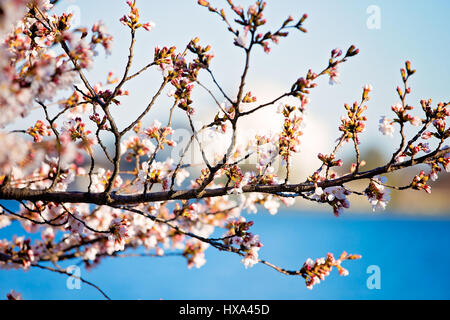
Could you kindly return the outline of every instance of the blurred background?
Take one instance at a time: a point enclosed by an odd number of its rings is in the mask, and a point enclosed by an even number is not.
[[[209,249],[206,254],[207,264],[200,269],[188,270],[184,259],[178,257],[109,259],[91,271],[82,269],[82,276],[95,282],[115,299],[450,299],[450,277],[448,273],[450,234],[449,198],[450,176],[442,173],[440,179],[432,184],[432,195],[416,191],[393,192],[386,212],[374,213],[365,197],[351,199],[352,207],[336,219],[328,206],[316,206],[299,199],[293,208],[283,209],[275,216],[270,216],[262,207],[258,214],[246,217],[255,221],[254,231],[261,236],[264,245],[259,255],[278,265],[292,269],[299,268],[308,257],[317,258],[329,252],[339,255],[343,251],[363,254],[363,259],[346,263],[351,275],[346,278],[334,274],[310,291],[306,289],[302,279],[284,276],[260,264],[246,271],[237,257]],[[447,18],[450,7],[449,1],[370,1],[360,0],[324,1],[268,0],[266,12],[268,30],[276,29],[291,13],[296,19],[306,12],[309,16],[305,23],[308,33],[293,32],[278,45],[273,45],[269,55],[256,47],[247,81],[247,87],[261,102],[270,101],[289,90],[293,82],[311,69],[317,73],[327,66],[331,50],[337,47],[345,50],[354,43],[361,52],[340,67],[340,83],[330,86],[325,78],[318,81],[319,86],[311,91],[301,152],[295,157],[293,181],[302,181],[320,165],[317,153],[330,153],[339,134],[339,118],[345,114],[344,104],[359,100],[365,83],[373,86],[367,112],[367,130],[361,137],[361,153],[368,169],[381,165],[389,159],[400,139],[383,136],[378,131],[378,121],[381,115],[393,117],[389,107],[399,101],[395,87],[401,84],[400,69],[408,59],[417,71],[409,83],[413,91],[407,103],[415,107],[416,115],[421,115],[419,100],[432,98],[433,102],[448,101],[450,89],[450,62],[448,58],[450,22]],[[152,61],[154,48],[175,45],[180,50],[197,35],[203,44],[210,44],[215,55],[211,67],[218,81],[229,95],[235,95],[243,66],[243,51],[232,45],[233,37],[217,17],[198,5],[196,0],[138,1],[142,22],[154,21],[157,27],[149,33],[138,31],[134,71]],[[79,26],[89,26],[102,19],[115,39],[113,54],[107,57],[101,52],[88,76],[92,83],[105,82],[108,72],[113,71],[120,77],[128,52],[129,32],[118,20],[128,10],[124,0],[74,1],[60,0],[56,12],[72,11]],[[34,270],[27,272],[1,270],[0,275],[0,297],[11,289],[22,292],[25,299],[94,299],[102,297],[96,291],[83,284],[81,290],[68,290],[64,276]],[[161,76],[157,70],[151,70],[128,84],[129,97],[121,98],[122,104],[112,111],[120,127],[126,127],[143,109],[159,87]],[[266,133],[278,130],[282,123],[275,106],[263,110],[241,124],[241,131]],[[196,113],[194,119],[199,123],[210,121],[217,112],[214,103],[206,93],[196,89],[194,93]],[[166,120],[171,105],[169,96],[163,95],[143,124],[150,125],[154,119]],[[407,185],[419,170],[415,168],[388,176],[390,185]],[[182,134],[188,126],[179,110],[173,126],[179,143],[188,138]],[[381,274],[381,289],[368,289],[371,266],[378,266]],[[338,155],[346,164],[354,160],[353,146],[347,145]],[[41,115],[36,111],[25,120],[12,124],[10,128],[27,127]],[[22,232],[18,225],[0,230],[0,238],[9,238]],[[199,79],[221,97],[207,75],[202,74]],[[212,2],[214,6],[225,7],[227,1],[217,0]],[[250,5],[251,1],[238,0],[235,4]],[[365,185],[355,184],[351,188],[361,190]]]

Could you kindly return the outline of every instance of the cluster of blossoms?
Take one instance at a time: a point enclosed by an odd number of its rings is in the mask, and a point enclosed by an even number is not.
[[[70,66],[67,59],[62,55],[58,55],[53,51],[38,50],[41,48],[31,48],[31,43],[23,44],[20,50],[16,46],[20,40],[15,36],[6,39],[4,44],[0,47],[0,51],[2,75],[0,79],[1,86],[0,95],[0,108],[1,112],[0,121],[0,126],[3,126],[19,115],[24,116],[28,113],[28,108],[34,101],[34,99],[45,100],[51,100],[59,90],[64,89],[71,85],[75,81],[76,74]],[[8,61],[14,61],[14,64],[2,65]],[[14,52],[7,49],[10,47],[16,47]]]
[[[393,158],[396,163],[404,162],[408,158],[415,159],[419,153],[429,154],[433,152],[430,143],[426,142],[419,142],[415,144],[419,138],[425,140],[429,140],[433,138],[438,141],[440,146],[450,135],[450,129],[446,125],[446,120],[450,113],[450,109],[447,103],[439,102],[435,108],[432,107],[432,99],[419,101],[426,117],[424,119],[407,113],[415,108],[406,103],[406,96],[411,93],[411,89],[407,83],[409,77],[415,74],[416,70],[412,69],[410,61],[406,61],[405,67],[400,70],[404,86],[404,89],[397,87],[397,93],[401,101],[390,107],[396,116],[394,119],[389,119],[383,116],[380,121],[379,129],[383,134],[392,136],[395,131],[394,124],[397,123],[400,125],[400,133],[404,141],[405,139],[404,127],[407,122],[416,127],[422,127],[418,134],[406,144],[403,144]],[[438,177],[438,173],[442,171],[441,167],[448,171],[449,158],[447,154],[429,163],[431,169],[428,174],[421,170],[420,174],[414,177],[410,187],[417,190],[424,190],[430,194],[431,188],[426,182],[431,178],[434,182]],[[435,128],[435,132],[427,130],[431,125]]]
[[[80,68],[85,69],[89,69],[92,67],[95,54],[92,49],[93,48],[83,37],[73,33],[64,33],[64,41],[66,41],[70,50],[70,54],[71,58],[75,60]]]
[[[397,122],[402,123],[410,122],[414,126],[418,127],[422,124],[422,120],[419,117],[408,114],[406,112],[414,108],[408,105],[404,106],[403,107],[402,103],[398,103],[390,107],[398,117],[393,120],[382,116],[380,120],[379,130],[383,135],[387,135],[392,136],[395,131],[393,124]]]
[[[398,163],[399,162],[403,161],[405,158],[409,156],[409,157],[414,158],[419,152],[430,153],[431,149],[429,143],[423,142],[421,142],[416,145],[415,146],[411,144],[401,153],[399,155],[396,159]]]
[[[98,168],[97,173],[92,175],[92,181],[91,190],[95,192],[103,192],[106,188],[112,175],[112,174],[111,170],[106,170],[103,168]],[[123,185],[123,181],[121,177],[119,175],[114,181],[112,185],[113,189],[118,189]]]
[[[338,79],[340,75],[338,68],[339,64],[345,61],[349,57],[355,56],[359,53],[359,49],[358,49],[353,45],[351,46],[350,46],[345,55],[343,58],[340,59],[338,58],[342,56],[343,52],[341,49],[337,48],[332,50],[328,68],[327,68],[326,72],[329,76],[329,84],[331,85],[339,83]]]
[[[412,115],[405,113],[409,110],[413,110],[413,107],[406,105],[404,108],[401,103],[397,103],[391,107],[394,112],[398,117],[398,121],[403,122],[410,122],[410,124],[417,127],[421,125],[423,120],[416,116],[412,116]]]
[[[198,241],[189,241],[188,243],[187,241],[185,248],[183,252],[183,255],[187,260],[188,267],[189,269],[193,267],[199,268],[203,266],[206,262],[204,251],[208,248],[208,244]]]
[[[113,239],[116,246],[116,251],[121,251],[125,249],[125,239],[129,237],[128,230],[129,225],[128,221],[124,220],[120,218],[116,218],[111,222],[110,229],[111,234],[110,236],[110,240]]]
[[[250,177],[251,173],[249,172],[248,172],[244,175],[242,172],[240,167],[236,165],[232,165],[234,166],[228,166],[223,169],[224,173],[228,179],[228,183],[226,184],[233,183],[233,192],[237,193],[241,193],[243,192],[242,187],[248,184]]]
[[[122,154],[126,154],[126,160],[130,162],[135,158],[147,155],[154,152],[156,148],[150,139],[136,135],[133,135],[124,140],[121,143],[121,150]]]
[[[335,154],[325,155],[319,152],[318,157],[322,162],[325,165],[329,168],[336,167],[340,167],[343,165],[343,161],[341,159],[337,160],[334,158],[336,158]]]
[[[412,76],[416,71],[411,69],[411,63],[406,60],[405,67],[400,70],[404,86],[404,90],[401,89],[399,85],[397,88],[397,93],[401,101],[391,106],[391,108],[397,117],[394,119],[390,119],[384,116],[382,116],[380,121],[379,130],[383,135],[393,136],[395,129],[393,125],[395,123],[399,123],[403,129],[404,124],[408,122],[415,126],[419,126],[423,123],[423,119],[420,118],[407,113],[409,111],[415,109],[411,106],[406,104],[405,100],[407,95],[411,93],[411,89],[407,86],[407,82],[410,76]]]
[[[429,175],[432,180],[432,181],[436,181],[438,178],[438,173],[442,172],[442,167],[446,172],[450,172],[450,153],[444,157],[440,157],[435,161],[430,164],[431,170],[430,175]]]
[[[153,185],[156,184],[160,184],[164,190],[168,189],[170,185],[170,179],[172,175],[174,170],[173,159],[170,158],[163,162],[154,161],[150,164],[147,162],[142,163],[141,169],[138,174],[138,181],[137,186],[145,186],[149,184]]]
[[[300,140],[300,136],[303,134],[300,130],[303,121],[303,117],[299,109],[294,106],[284,105],[280,111],[283,115],[285,119],[284,121],[283,130],[279,138],[279,154],[286,162],[290,156],[292,152],[299,152]]]
[[[253,96],[251,92],[247,92],[242,101],[244,103],[253,103],[257,101],[257,97]]]
[[[192,52],[195,56],[192,62],[188,63],[184,53],[176,55],[172,53],[172,59],[171,64],[165,66],[164,71],[168,72],[168,80],[169,78],[174,89],[173,96],[178,107],[191,115],[194,114],[195,110],[192,106],[191,94],[198,76],[200,69],[209,69],[209,64],[214,55],[212,54],[208,54],[211,48],[210,46],[203,47],[198,44],[199,38],[195,38],[188,44],[187,49]]]
[[[90,154],[92,154],[92,146],[97,143],[96,137],[92,137],[92,133],[90,130],[86,130],[86,125],[81,118],[76,118],[65,123],[62,135],[67,135],[74,142],[78,141],[78,146],[80,149],[84,149]]]
[[[78,75],[71,63],[76,63],[78,68],[82,69],[91,66],[96,45],[100,43],[105,49],[109,49],[112,37],[107,34],[102,24],[97,24],[92,28],[93,36],[90,44],[84,41],[87,32],[83,31],[81,37],[77,36],[78,30],[69,31],[72,15],[66,14],[50,16],[48,12],[52,7],[49,1],[3,1],[2,6],[2,12],[8,13],[8,19],[16,16],[16,20],[2,26],[1,31],[3,42],[0,49],[2,75],[0,81],[0,126],[5,125],[18,116],[26,116],[31,105],[37,100],[44,102],[53,100],[57,93],[71,86],[75,82]],[[43,142],[43,138],[52,134],[50,129],[52,125],[45,124],[42,120],[38,120],[35,125],[25,131],[38,143]],[[50,142],[41,145],[45,150],[52,149],[58,153],[62,162],[72,157],[64,157],[72,147],[65,143],[68,137],[61,134],[59,146],[55,143],[52,147]],[[75,99],[75,95],[65,103],[64,108],[76,107],[79,99]],[[65,52],[61,54],[56,53],[59,45]],[[85,140],[81,143],[88,147],[92,141]],[[24,18],[18,22],[17,12]],[[7,140],[2,138],[1,144],[6,146]],[[15,156],[24,152],[14,152]],[[24,14],[25,10],[29,10],[28,14]],[[53,123],[55,129],[57,123]]]
[[[119,89],[114,93],[110,90],[109,89],[103,90],[101,90],[101,84],[94,87],[94,90],[96,94],[98,100],[104,103],[108,101],[110,101],[116,105],[120,105],[121,103],[117,98],[117,97],[122,96],[126,96],[130,93],[126,90]]]
[[[79,205],[75,206],[37,203],[22,207],[20,214],[28,220],[18,219],[27,232],[41,232],[42,240],[31,240],[20,237],[11,242],[3,239],[0,243],[0,253],[9,257],[8,263],[0,262],[1,268],[29,268],[35,262],[51,259],[63,260],[66,255],[72,255],[71,251],[76,250],[75,257],[81,257],[90,268],[99,262],[101,257],[113,255],[115,252],[124,250],[129,247],[138,247],[143,245],[148,250],[156,250],[156,254],[161,255],[165,254],[163,248],[168,248],[171,240],[174,249],[183,249],[186,255],[195,254],[195,266],[200,267],[200,252],[194,254],[193,241],[189,241],[183,244],[185,237],[181,234],[170,231],[167,225],[155,223],[141,215],[128,214],[121,210],[102,206],[91,212],[89,205]],[[172,218],[166,206],[157,203],[153,206],[138,206],[146,213],[164,218]],[[197,219],[196,221],[186,220],[181,224],[184,228],[191,224],[194,232],[208,236],[214,229],[202,230],[201,224],[207,225],[205,221]],[[1,228],[8,226],[12,218],[1,215]],[[204,206],[198,206],[194,209],[203,216],[208,207]],[[65,231],[62,242],[57,241],[57,231]],[[204,243],[198,244],[194,246],[203,252],[207,247]],[[76,246],[81,239],[87,244],[81,247]],[[44,221],[50,222],[48,226],[42,227]],[[173,214],[178,214],[176,209]],[[219,216],[217,221],[224,216]],[[189,259],[188,264],[192,264]]]
[[[14,237],[12,243],[8,243],[4,242],[0,244],[1,252],[10,256],[16,265],[26,270],[28,270],[33,262],[35,261],[35,247],[31,245],[31,240],[24,237]]]
[[[369,185],[365,191],[366,196],[367,196],[371,205],[372,205],[373,211],[380,210],[385,210],[386,206],[390,199],[390,190],[384,186],[387,180],[385,177],[374,177],[369,184]]]
[[[352,140],[356,141],[356,144],[359,144],[359,134],[365,131],[365,121],[367,121],[367,117],[361,114],[366,110],[367,110],[367,106],[361,106],[358,102],[354,102],[351,106],[347,104],[343,105],[347,111],[347,117],[341,117],[342,124],[338,129],[343,132],[347,141]],[[366,92],[366,88],[364,88],[364,92]]]
[[[124,15],[120,20],[120,21],[123,25],[127,26],[134,31],[135,30],[142,27],[143,28],[148,31],[150,31],[155,27],[155,23],[154,22],[140,23],[139,21],[140,17],[139,10],[136,6],[136,1],[134,0],[127,0],[126,2],[127,4],[130,8],[130,12],[128,15]]]
[[[343,210],[350,207],[350,203],[347,197],[351,193],[343,187],[337,186],[335,187],[330,187],[323,189],[320,187],[316,187],[314,194],[312,195],[312,199],[322,202],[327,203],[333,208],[333,212],[335,216],[340,216],[343,212]]]
[[[325,279],[325,277],[329,276],[334,266],[338,269],[339,275],[344,276],[349,275],[348,270],[342,267],[341,263],[346,260],[353,260],[362,258],[360,255],[348,254],[344,251],[340,256],[338,260],[334,258],[333,254],[329,253],[327,254],[326,258],[315,259],[315,261],[309,258],[304,264],[300,271],[301,275],[305,279],[307,288],[312,289],[314,285],[318,284]]]
[[[176,146],[176,142],[172,140],[168,139],[168,136],[173,134],[173,129],[170,127],[161,127],[161,123],[159,121],[155,120],[152,126],[144,131],[144,134],[149,137],[156,140],[160,149],[164,150],[164,145],[166,144],[171,147],[172,147]]]
[[[168,76],[169,72],[173,69],[172,63],[175,59],[176,55],[175,53],[176,47],[169,47],[171,48],[164,47],[162,48],[156,47],[154,51],[154,56],[153,63],[158,66],[165,76]]]
[[[97,44],[101,44],[107,54],[111,54],[113,40],[113,36],[108,33],[106,27],[103,22],[104,21],[99,21],[93,25],[92,30],[91,49],[93,49],[94,50]]]
[[[414,177],[412,182],[411,185],[412,188],[418,190],[423,190],[427,192],[427,193],[431,193],[431,185],[430,187],[427,183],[429,179],[429,174],[427,174],[423,171],[420,171],[419,175],[417,175]]]
[[[278,196],[259,194],[251,194],[243,200],[243,209],[247,209],[248,213],[257,213],[258,210],[256,205],[263,205],[264,208],[267,209],[270,214],[273,215],[277,214],[281,202],[286,206],[293,206],[295,199],[291,198],[286,198],[282,197],[281,200]]]
[[[342,56],[342,52],[343,51],[338,48],[331,50],[330,66],[331,64],[331,66],[327,73],[328,73],[329,77],[329,84],[332,85],[339,83],[338,77],[339,78],[338,64],[335,65],[334,62],[338,57]]]
[[[192,62],[196,65],[202,66],[204,68],[208,68],[212,59],[214,56],[214,54],[210,53],[211,48],[212,47],[208,45],[205,47],[200,46],[199,43],[200,39],[196,37],[188,44],[187,49],[193,53],[196,57]]]
[[[33,127],[28,128],[26,132],[26,133],[33,137],[34,142],[41,142],[45,136],[49,136],[53,133],[52,132],[49,127],[50,126],[45,125],[45,124],[42,120],[38,120]]]
[[[268,136],[262,136],[256,135],[255,139],[251,141],[252,148],[252,152],[255,152],[257,161],[256,165],[257,173],[251,173],[251,177],[252,176],[256,177],[250,180],[251,183],[261,183],[269,185],[276,185],[279,181],[277,171],[274,166],[274,161],[279,154],[278,146],[279,142],[279,135],[278,133]]]
[[[169,187],[170,179],[174,173],[175,168],[173,159],[168,158],[163,162],[155,161],[157,152],[164,149],[166,144],[171,147],[176,146],[176,142],[168,138],[174,133],[172,127],[163,127],[159,121],[155,120],[153,124],[145,130],[140,122],[133,128],[137,135],[131,135],[126,139],[121,142],[121,152],[126,155],[125,159],[130,162],[134,159],[136,162],[136,182],[135,186],[140,190],[143,186],[147,186],[148,183],[152,184],[161,184],[165,190]],[[186,170],[180,168],[174,178],[179,186],[189,174]],[[148,157],[149,161],[141,161],[144,157]],[[153,138],[156,143],[156,147],[152,140]]]
[[[81,96],[77,91],[73,91],[73,92],[68,98],[64,98],[57,102],[62,110],[67,110],[67,114],[66,116],[67,118],[74,119],[88,113],[92,113],[92,105],[86,104],[88,103],[83,103]]]
[[[278,45],[280,38],[287,37],[289,33],[287,30],[293,28],[305,33],[307,32],[303,25],[308,16],[305,14],[295,23],[293,23],[294,19],[291,15],[284,21],[278,30],[274,31],[269,31],[262,33],[258,30],[261,26],[265,25],[267,21],[264,17],[263,12],[267,4],[265,1],[257,1],[245,11],[243,7],[235,5],[231,0],[227,1],[232,11],[238,17],[234,20],[243,27],[242,33],[240,30],[234,28],[229,24],[227,16],[224,9],[220,9],[214,8],[207,0],[198,0],[198,4],[207,8],[211,12],[218,14],[227,24],[229,26],[228,30],[235,35],[234,44],[237,46],[246,49],[248,42],[247,38],[249,32],[254,35],[253,43],[262,47],[266,53],[270,53],[271,49],[269,45],[270,42]]]
[[[245,268],[251,267],[259,262],[258,257],[258,253],[259,249],[263,246],[259,239],[259,236],[252,233],[248,231],[253,224],[252,220],[247,223],[245,217],[239,217],[239,219],[231,221],[226,225],[227,231],[224,236],[224,243],[228,245],[232,245],[237,247],[239,251],[244,253],[244,257],[241,262],[244,264]]]
[[[392,119],[387,118],[384,116],[382,116],[379,122],[379,130],[383,135],[387,135],[393,137],[395,131],[394,122]]]
[[[448,105],[449,104],[439,103],[436,108],[432,109],[431,104],[432,102],[431,99],[427,101],[425,100],[421,100],[421,104],[423,109],[426,114],[427,118],[431,120],[433,125],[436,130],[436,132],[425,131],[422,135],[422,139],[428,140],[433,137],[439,139],[444,140],[450,137],[450,128],[446,128],[446,118],[450,116],[450,109]]]
[[[172,95],[176,101],[178,107],[183,110],[190,114],[194,114],[195,110],[191,106],[193,102],[191,99],[191,94],[194,87],[193,80],[190,76],[190,70],[187,65],[185,58],[180,55],[174,58],[175,60],[171,67],[166,66],[164,71],[170,70],[169,72],[169,76],[171,79],[171,83],[174,88]]]
[[[317,83],[312,82],[319,77],[318,76],[318,75],[310,70],[308,70],[308,72],[306,76],[306,78],[302,77],[299,78],[294,84],[291,89],[292,94],[296,97],[301,101],[301,109],[302,111],[305,107],[310,101],[309,97],[307,95],[311,92],[308,90],[317,87]]]
[[[168,81],[174,87],[168,95],[175,99],[175,104],[181,109],[192,115],[195,111],[192,107],[191,93],[194,88],[194,82],[196,82],[198,74],[201,69],[208,69],[211,59],[215,56],[209,52],[211,48],[210,46],[203,47],[198,44],[199,38],[195,38],[189,42],[184,53],[175,53],[176,47],[171,47],[155,48],[153,64],[158,66],[162,72],[164,77],[163,88]],[[195,57],[191,63],[186,60],[187,50],[193,53]]]

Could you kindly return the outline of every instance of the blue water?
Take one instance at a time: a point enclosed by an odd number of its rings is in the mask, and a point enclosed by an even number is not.
[[[311,290],[306,289],[302,278],[285,276],[262,264],[246,270],[234,254],[219,252],[213,248],[207,250],[207,264],[200,269],[187,270],[185,260],[181,257],[108,259],[91,271],[82,270],[83,277],[96,283],[114,299],[450,299],[450,275],[449,271],[450,257],[450,219],[442,218],[407,217],[388,213],[364,215],[347,214],[337,219],[330,214],[288,211],[273,217],[264,213],[248,217],[255,221],[254,232],[260,235],[264,246],[260,251],[260,257],[290,269],[299,269],[307,257],[317,258],[331,251],[337,255],[344,251],[362,254],[362,260],[345,262],[350,272],[349,277],[340,277],[335,270],[329,278]],[[67,290],[65,276],[41,270],[19,271],[0,271],[0,296],[4,296],[11,288],[20,291],[26,299],[102,299],[101,295],[95,290],[83,284],[80,290]],[[370,265],[380,266],[380,289],[368,289],[366,282],[370,275],[366,271]],[[17,226],[0,230],[0,238],[7,238],[17,231]]]

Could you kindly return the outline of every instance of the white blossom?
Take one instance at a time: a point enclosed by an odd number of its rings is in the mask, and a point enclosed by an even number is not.
[[[393,127],[393,122],[392,120],[387,118],[384,116],[382,116],[379,122],[379,131],[384,135],[388,135],[392,137],[395,130],[394,125]]]

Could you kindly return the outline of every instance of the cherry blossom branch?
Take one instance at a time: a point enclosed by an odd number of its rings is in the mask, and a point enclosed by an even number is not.
[[[226,94],[222,88],[222,86],[217,82],[213,73],[208,67],[206,70],[210,74],[212,79],[214,83],[220,91],[224,97],[224,98],[228,100],[229,103],[233,104],[233,102],[231,98]]]
[[[284,98],[290,96],[294,93],[290,92],[289,93],[285,93],[280,96],[269,102],[258,106],[248,111],[242,112],[241,111],[240,116],[246,116],[251,114],[259,110],[268,106],[274,105],[275,103]]]
[[[406,139],[404,131],[405,123],[404,119],[400,119],[399,121],[400,127],[400,132],[401,140],[400,145],[398,149],[393,155],[391,159],[390,163],[393,163],[395,160],[400,154],[405,147],[406,143]],[[410,90],[407,86],[407,82],[410,76],[411,76],[410,72],[406,77],[403,77],[404,92],[399,88],[401,87],[397,87],[397,92],[401,100],[402,109],[406,111],[406,97]]]
[[[151,67],[157,64],[154,61],[150,63],[132,75],[129,76],[124,80],[128,81],[138,76],[144,72]]]
[[[4,187],[0,189],[0,199],[5,200],[15,200],[44,201],[60,203],[90,203],[100,205],[108,205],[112,206],[174,200],[185,200],[203,198],[218,197],[226,195],[233,188],[223,188],[207,189],[199,196],[198,189],[180,190],[173,192],[156,192],[144,194],[130,195],[119,195],[111,194],[109,199],[104,193],[70,192],[47,192],[42,190],[22,189]],[[345,183],[358,180],[369,179],[375,176],[392,172],[420,164],[429,163],[438,158],[444,156],[450,152],[450,148],[444,148],[415,159],[389,165],[381,166],[371,170],[352,174],[347,174],[335,179],[320,182],[316,185],[323,188],[335,186],[340,186]],[[262,185],[248,185],[242,188],[244,193],[249,193],[258,192],[272,194],[283,192],[292,192],[299,193],[312,192],[317,187],[310,183],[302,183],[300,184]]]
[[[49,191],[53,190],[56,185],[57,181],[59,178],[61,171],[61,142],[59,134],[54,125],[54,119],[50,119],[48,112],[48,108],[47,107],[43,102],[37,101],[37,102],[43,109],[45,113],[46,120],[47,120],[52,131],[55,136],[56,140],[56,145],[58,154],[57,167],[55,176],[51,184],[48,188]]]

